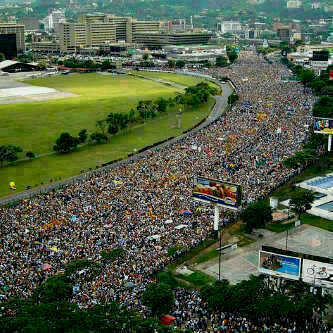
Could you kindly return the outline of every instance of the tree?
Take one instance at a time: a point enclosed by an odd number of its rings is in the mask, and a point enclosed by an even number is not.
[[[0,146],[0,164],[2,168],[5,161],[7,163],[16,161],[18,158],[18,153],[23,151],[21,147],[12,145],[4,145]]]
[[[29,151],[26,153],[26,157],[30,159],[31,159],[35,158],[35,154],[33,152]]]
[[[302,71],[299,76],[300,79],[302,83],[306,86],[316,78],[316,77],[312,70],[309,70],[305,69],[307,70],[302,70]]]
[[[239,98],[238,94],[237,94],[233,92],[228,98],[228,104],[231,105],[235,103]]]
[[[238,58],[238,55],[234,48],[230,47],[227,46],[227,55],[231,64],[232,63]]]
[[[177,63],[173,60],[169,59],[168,62],[168,67],[171,68],[175,68],[176,64]]]
[[[226,57],[222,56],[218,56],[217,58],[216,56],[216,66],[219,67],[224,67],[228,65],[228,59]]]
[[[68,301],[72,295],[72,286],[68,278],[64,275],[56,275],[50,278],[49,278],[43,283],[35,289],[33,297],[37,303],[50,303],[64,301]]]
[[[314,202],[315,198],[314,194],[312,192],[304,190],[299,190],[292,193],[289,205],[292,210],[297,214],[298,218],[300,218],[301,214],[312,208],[312,203]]]
[[[78,137],[79,143],[81,144],[85,143],[88,137],[87,130],[88,129],[83,129],[79,132]]]
[[[101,134],[106,134],[107,120],[103,119],[105,120],[100,120],[96,121],[96,127],[103,133]]]
[[[39,61],[38,64],[39,69],[42,70],[46,70],[47,66],[47,65],[46,61]]]
[[[254,228],[264,227],[266,224],[272,221],[272,210],[269,204],[263,201],[258,201],[258,202],[251,204],[245,209],[243,211],[241,214],[241,218],[246,225],[246,232],[251,233]]]
[[[152,283],[146,289],[142,296],[142,304],[150,308],[154,316],[155,315],[160,315],[167,314],[171,309],[174,304],[174,295],[171,289],[168,285],[161,283],[162,284]]]
[[[158,112],[159,112],[163,113],[167,111],[168,103],[169,102],[165,99],[161,97],[162,98],[158,99],[156,103],[157,105]]]
[[[179,68],[183,68],[185,66],[185,62],[182,60],[177,60],[176,63],[176,67]]]
[[[99,144],[106,143],[108,139],[108,137],[104,134],[99,132],[95,132],[90,135],[90,139],[91,139],[93,143]]]
[[[66,133],[62,133],[58,139],[56,140],[56,144],[53,148],[54,151],[62,153],[67,153],[71,151],[76,148],[79,143],[79,140],[68,133],[64,132]]]
[[[4,61],[5,59],[6,61],[6,58],[4,54],[5,53],[0,53],[0,62]]]

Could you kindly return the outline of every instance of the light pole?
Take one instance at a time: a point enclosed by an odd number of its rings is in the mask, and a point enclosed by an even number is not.
[[[221,230],[220,228],[219,235],[219,262],[218,279],[220,282],[221,280],[221,261],[222,251],[221,253],[222,249],[222,243],[223,229],[223,225]]]

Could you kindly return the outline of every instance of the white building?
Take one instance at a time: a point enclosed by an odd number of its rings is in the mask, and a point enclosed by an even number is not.
[[[60,10],[55,10],[47,17],[48,23],[48,30],[56,30],[59,23],[64,23],[65,21],[65,15],[64,10],[58,9]]]
[[[288,1],[287,2],[287,8],[293,9],[296,8],[301,8],[302,6],[302,1],[300,0],[290,0]]]
[[[240,22],[234,21],[226,21],[217,24],[217,31],[222,33],[238,33],[242,31],[242,26]]]
[[[311,6],[312,9],[320,9],[321,7],[320,2],[318,1],[314,1]]]

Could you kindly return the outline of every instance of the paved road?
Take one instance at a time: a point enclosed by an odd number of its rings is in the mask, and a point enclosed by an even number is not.
[[[209,116],[204,122],[195,128],[191,131],[170,140],[141,153],[132,156],[128,158],[110,165],[104,167],[97,170],[73,177],[60,182],[47,185],[15,194],[9,197],[3,198],[0,202],[0,206],[2,206],[16,201],[25,199],[31,197],[40,193],[44,193],[64,185],[73,183],[82,179],[89,178],[92,174],[96,174],[104,170],[108,169],[112,169],[118,167],[119,165],[123,165],[135,160],[141,159],[143,157],[150,151],[156,151],[164,147],[174,143],[206,127],[220,117],[227,107],[228,103],[228,99],[229,95],[233,92],[233,88],[228,84],[221,84],[219,81],[211,80],[220,86],[222,90],[222,95],[218,96],[214,96],[216,102]]]

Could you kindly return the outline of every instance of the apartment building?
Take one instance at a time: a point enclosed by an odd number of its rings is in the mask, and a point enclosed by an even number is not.
[[[86,34],[87,38],[86,42],[88,47],[96,47],[104,43],[112,43],[116,42],[116,28],[115,24],[111,23],[91,23],[86,25]]]
[[[25,49],[24,25],[13,23],[0,23],[0,48],[1,52],[5,54],[6,58],[9,59],[23,53]]]
[[[59,43],[61,52],[76,52],[76,48],[85,47],[87,44],[87,29],[85,24],[75,23],[59,23]]]

